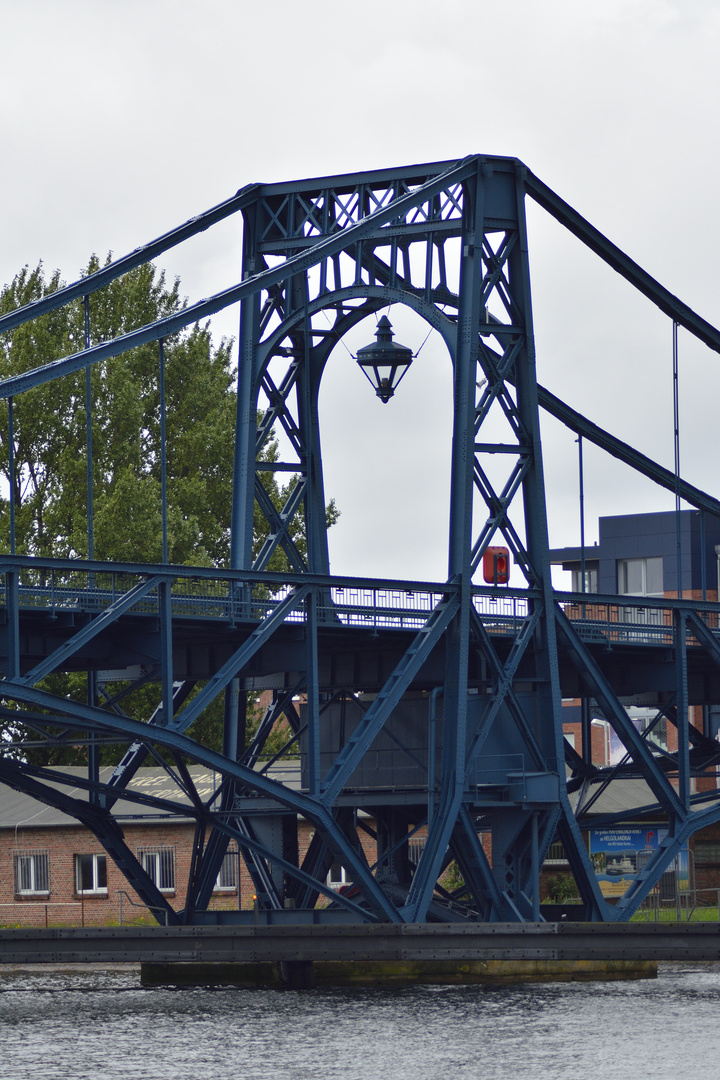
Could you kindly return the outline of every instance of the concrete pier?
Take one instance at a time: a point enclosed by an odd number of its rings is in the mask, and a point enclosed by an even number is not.
[[[240,964],[167,963],[145,963],[141,965],[142,986],[234,986],[242,988],[274,988],[305,989],[335,986],[377,986],[503,984],[556,981],[601,981],[656,978],[658,961],[542,960],[488,960],[463,962],[445,961],[387,961],[383,962],[335,961],[276,963],[268,962]]]

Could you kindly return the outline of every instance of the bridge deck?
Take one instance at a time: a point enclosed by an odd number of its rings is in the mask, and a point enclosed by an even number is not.
[[[720,960],[720,925],[707,923],[649,924],[558,923],[457,925],[453,924],[358,925],[218,926],[17,929],[0,931],[0,964],[154,962],[159,963],[216,962],[409,961],[530,960]]]
[[[319,678],[324,690],[358,685],[371,692],[382,687],[411,641],[452,586],[412,583],[369,585],[341,581],[321,588],[318,610]],[[674,691],[673,608],[679,601],[651,599],[594,596],[585,603],[571,594],[558,594],[558,599],[593,656],[620,695],[645,695],[646,704],[657,704]],[[172,656],[175,678],[208,679],[275,609],[295,586],[253,582],[212,571],[198,571],[195,577],[171,568]],[[148,566],[147,571],[37,570],[20,575],[16,613],[21,671],[27,670],[60,648],[100,616],[112,611],[134,587],[156,574],[160,568]],[[156,586],[116,615],[64,660],[65,670],[123,670],[160,665],[162,652],[158,590]],[[303,669],[305,662],[305,610],[299,605],[254,655],[244,674],[262,686],[281,687]],[[509,652],[527,617],[529,599],[515,590],[480,589],[472,602],[501,659]],[[720,668],[688,635],[688,691],[691,704],[720,702]],[[0,668],[9,649],[14,604],[0,574]],[[422,688],[443,682],[444,661],[442,644],[416,677],[413,688]],[[560,647],[560,672],[563,697],[576,697],[582,692],[577,671]],[[714,638],[720,634],[717,605],[684,602],[699,613]],[[471,656],[470,685],[480,686],[487,677]],[[525,672],[522,664],[516,675],[521,681]]]

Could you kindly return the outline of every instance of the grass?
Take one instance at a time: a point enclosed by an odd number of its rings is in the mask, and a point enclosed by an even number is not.
[[[651,922],[674,923],[678,921],[677,907],[673,904],[660,909],[656,916],[656,912],[650,909],[637,911],[631,918],[631,922]],[[719,919],[718,907],[698,907],[691,911],[689,921],[687,911],[681,910],[680,915],[681,921],[702,922],[711,922],[718,923]]]

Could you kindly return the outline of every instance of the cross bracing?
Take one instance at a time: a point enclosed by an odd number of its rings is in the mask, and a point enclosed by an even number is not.
[[[464,160],[245,188],[226,202],[73,285],[0,319],[0,334],[83,296],[227,217],[243,217],[243,262],[240,282],[167,318],[4,380],[0,394],[10,405],[31,389],[173,334],[235,303],[240,307],[233,515],[227,566],[208,568],[4,556],[0,661],[4,677],[0,710],[9,731],[20,714],[26,735],[5,745],[0,780],[72,813],[92,830],[149,907],[173,921],[206,921],[209,896],[229,839],[238,844],[263,906],[284,916],[376,921],[540,919],[539,870],[555,836],[564,845],[588,920],[628,919],[696,828],[720,820],[718,789],[693,793],[693,777],[715,777],[717,744],[689,722],[689,706],[720,703],[719,605],[706,600],[646,599],[658,618],[634,623],[635,601],[613,595],[564,594],[552,588],[539,414],[543,407],[569,428],[706,513],[720,516],[720,503],[579,414],[536,382],[525,201],[534,200],[678,324],[719,352],[720,333],[656,282],[515,159],[470,156]],[[319,387],[330,355],[350,330],[394,303],[414,310],[441,336],[453,365],[453,410],[447,581],[433,582],[343,579],[330,574],[318,406]],[[145,798],[133,790],[133,776],[149,761],[163,763],[185,798],[162,808],[197,822],[193,869],[182,913],[173,912],[124,842],[113,808],[119,799]],[[640,777],[649,792],[642,813],[663,815],[668,834],[615,907],[602,897],[580,830],[594,793],[619,777]],[[597,701],[627,751],[614,771],[593,765],[588,746],[577,752],[562,739],[562,697]],[[88,745],[87,799],[63,792],[63,778],[23,759],[30,746]],[[640,734],[629,718],[626,702],[642,696],[678,731],[678,752],[659,752],[650,727]],[[282,716],[290,733],[279,758],[299,751],[299,789],[271,777],[262,747]],[[482,584],[480,574],[487,549],[499,543],[507,547],[521,585]],[[192,737],[194,726],[217,698],[224,701],[223,754]],[[302,860],[265,825],[270,819],[290,827],[300,816],[313,824],[314,838]],[[47,690],[47,676],[68,671],[89,673],[87,705]],[[246,746],[245,703],[260,687],[273,693],[265,716]],[[213,768],[220,780],[210,799],[194,791],[187,760]],[[119,744],[119,763],[108,783],[99,780],[97,749],[108,742]],[[157,685],[156,705],[145,715],[130,714],[133,687]],[[269,498],[262,479],[269,470],[293,477],[281,506]],[[354,887],[339,895],[328,889],[326,874],[336,859],[346,867]],[[443,873],[454,858],[466,884],[453,895],[443,884]],[[266,541],[253,552],[253,518],[257,509],[267,521]],[[377,855],[369,860],[358,832],[371,828]],[[269,460],[265,448],[279,430],[283,453]],[[416,864],[408,856],[410,839],[424,841]],[[320,895],[331,901],[325,917],[314,908]]]

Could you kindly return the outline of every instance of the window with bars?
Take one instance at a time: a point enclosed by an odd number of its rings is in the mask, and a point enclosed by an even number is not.
[[[75,888],[78,895],[96,894],[101,895],[107,894],[107,869],[106,856],[102,854],[84,854],[75,856]]]
[[[175,892],[175,851],[173,847],[161,847],[141,848],[137,850],[137,857],[143,868],[161,892]]]
[[[48,895],[50,891],[49,884],[49,852],[44,850],[13,851],[13,862],[14,892],[16,896]]]
[[[562,843],[557,842],[550,844],[545,861],[546,864],[566,864],[568,860]]]
[[[226,853],[216,880],[215,891],[233,891],[237,889],[238,885],[238,851],[230,849]]]
[[[409,860],[413,865],[417,866],[426,842],[424,837],[420,838],[411,838],[408,842],[408,856]]]

